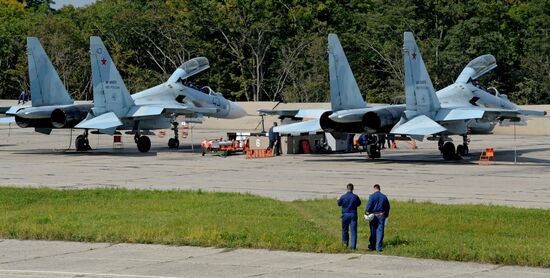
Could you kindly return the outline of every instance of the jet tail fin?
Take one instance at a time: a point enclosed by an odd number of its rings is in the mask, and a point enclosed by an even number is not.
[[[404,32],[404,53],[403,53],[405,80],[406,109],[408,113],[428,115],[433,117],[436,111],[440,108],[440,104],[435,92],[433,85],[428,73],[420,52],[413,35],[411,32]]]
[[[102,41],[99,37],[93,36],[90,39],[90,50],[92,73],[94,104],[93,112],[96,116],[108,112],[112,112],[119,117],[124,117],[134,104],[134,102],[123,81],[115,65]]]
[[[331,106],[333,111],[338,111],[348,109],[366,108],[366,104],[362,97],[358,86],[343,49],[336,34],[329,34],[328,39],[329,61],[330,90],[331,100]]]
[[[44,49],[39,41],[36,37],[27,37],[28,70],[32,103],[32,107],[52,105],[63,105],[72,104],[73,102],[59,76],[52,64]]]

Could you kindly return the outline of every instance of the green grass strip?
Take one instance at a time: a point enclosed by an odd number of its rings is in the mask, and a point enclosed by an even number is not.
[[[122,243],[152,243],[176,245],[207,246],[230,248],[259,248],[315,252],[347,252],[340,244],[340,213],[335,200],[330,199],[287,202],[247,194],[191,192],[187,191],[156,191],[113,189],[67,190],[17,188],[2,187],[0,191],[0,238],[35,239]],[[550,267],[550,210],[478,205],[443,205],[439,204],[392,201],[392,212],[386,232],[384,255],[392,255],[449,260],[546,267]],[[367,244],[367,223],[359,219],[359,252],[365,252]]]

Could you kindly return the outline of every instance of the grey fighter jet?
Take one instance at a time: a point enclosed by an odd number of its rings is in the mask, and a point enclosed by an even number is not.
[[[105,134],[114,134],[116,130],[129,130],[133,135],[139,151],[144,152],[149,151],[151,144],[150,139],[145,135],[149,130],[167,128],[174,126],[175,137],[169,140],[169,147],[177,147],[179,143],[177,133],[177,127],[176,117],[181,115],[194,116],[202,116],[233,119],[245,116],[246,112],[241,106],[224,98],[221,94],[206,88],[200,89],[185,85],[184,80],[200,72],[209,68],[208,60],[202,56],[188,61],[178,68],[166,82],[138,93],[130,95],[116,67],[103,43],[99,37],[90,37],[90,44],[94,105],[84,120],[77,124],[74,128],[85,129],[84,134],[78,137],[76,141],[77,149],[82,150],[88,143],[88,130],[93,129]]]
[[[337,137],[345,138],[348,133],[365,133],[372,134],[389,132],[392,128],[400,119],[402,114],[405,109],[405,105],[389,105],[369,106],[363,99],[359,88],[340,42],[336,34],[329,34],[328,39],[329,67],[331,110],[323,109],[305,109],[295,111],[294,117],[299,118],[315,118],[317,119],[292,124],[284,125],[274,128],[274,131],[285,134],[311,132],[316,131],[321,129],[326,132],[330,132]],[[368,146],[368,153],[371,158],[376,158],[380,156],[380,152],[376,144],[372,144]],[[261,110],[260,113],[274,114],[266,110]]]
[[[391,133],[408,136],[421,140],[426,136],[431,136],[439,139],[439,147],[445,160],[453,159],[456,155],[468,155],[467,133],[469,128],[476,128],[488,123],[488,128],[492,129],[496,123],[506,120],[516,121],[525,116],[546,116],[546,111],[536,111],[524,110],[511,102],[506,98],[492,93],[480,86],[476,86],[473,81],[496,66],[495,58],[491,55],[481,56],[471,61],[462,72],[454,83],[436,93],[413,35],[411,32],[404,32],[404,50],[403,54],[405,82],[406,108],[401,117],[400,121],[392,128]],[[462,135],[464,143],[455,148],[453,143],[448,140],[448,135]]]
[[[4,122],[15,121],[18,126],[24,128],[30,127],[43,134],[50,134],[52,129],[65,128],[72,128],[86,117],[93,104],[75,104],[70,96],[42,46],[37,38],[28,36],[27,41],[28,69],[32,102],[32,106],[12,106],[4,113],[8,116]]]
[[[507,119],[517,120],[526,116],[544,116],[547,112],[524,110],[496,92],[488,90],[474,83],[476,79],[496,67],[496,61],[492,55],[483,55],[471,61],[460,74],[455,83],[441,90],[436,93],[430,80],[415,42],[415,51],[409,51],[409,56],[405,55],[406,105],[395,105],[369,106],[364,102],[340,42],[335,34],[330,34],[328,38],[331,109],[306,109],[291,111],[273,111],[261,110],[260,113],[290,115],[296,118],[316,118],[316,119],[277,127],[273,130],[282,133],[300,133],[321,130],[333,133],[392,133],[420,139],[427,135],[442,133],[439,139],[442,147],[447,135],[454,134],[463,135],[464,144],[457,148],[460,155],[468,155],[467,135],[468,128],[475,133],[490,133],[497,123]],[[416,107],[412,107],[416,98],[419,99],[420,114],[434,115],[439,111],[437,120],[444,122],[445,128],[433,125],[429,131],[425,120],[418,125],[412,122],[397,130],[396,125],[402,126],[407,120],[407,113],[412,117],[418,112]],[[423,91],[411,92],[411,73],[410,61],[415,62],[415,72],[423,72],[424,78],[416,85],[418,89],[431,90],[429,94]],[[380,150],[376,144],[370,144],[368,148],[369,158],[376,158],[380,156]],[[450,160],[454,155],[454,145],[449,141],[443,156]],[[404,33],[412,38],[412,34]],[[421,117],[414,121],[420,121]]]

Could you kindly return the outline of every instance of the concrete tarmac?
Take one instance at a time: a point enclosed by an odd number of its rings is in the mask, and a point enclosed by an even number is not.
[[[398,143],[398,150],[383,150],[382,159],[374,160],[367,159],[365,153],[350,153],[323,155],[287,155],[271,158],[246,160],[243,155],[224,157],[210,155],[202,156],[197,148],[191,153],[190,138],[180,150],[171,150],[166,146],[168,138],[151,137],[153,146],[150,153],[139,153],[131,135],[123,136],[124,149],[113,149],[112,137],[104,135],[90,135],[90,143],[94,150],[86,153],[75,152],[73,147],[68,147],[77,135],[66,130],[55,130],[52,135],[37,134],[31,129],[11,128],[0,126],[0,153],[1,173],[0,186],[23,186],[68,188],[118,187],[148,189],[166,189],[246,192],[286,200],[309,198],[334,198],[343,192],[346,184],[350,182],[355,184],[359,195],[365,197],[370,194],[373,183],[380,183],[383,189],[391,199],[429,201],[441,203],[472,203],[495,204],[533,208],[550,208],[550,139],[545,136],[520,136],[514,142],[514,137],[507,135],[486,135],[472,136],[471,157],[460,161],[443,161],[437,147],[437,143],[432,141],[418,142],[418,149],[414,150],[405,142]],[[478,165],[481,148],[495,147],[496,161],[494,165]],[[222,131],[195,129],[193,133],[194,142],[198,143],[204,138],[216,138],[225,135]],[[517,145],[517,164],[514,164],[514,149]],[[455,145],[462,141],[459,137],[455,137]]]
[[[72,242],[4,240],[0,242],[0,277],[312,277],[316,278],[325,277],[444,277],[516,277],[520,276],[524,278],[550,277],[550,269],[493,265],[407,258],[370,254],[318,254],[248,249],[228,249],[129,244],[83,243]]]
[[[113,149],[112,137],[103,135],[91,135],[90,142],[94,150],[87,153],[76,153],[69,145],[77,135],[68,131],[55,131],[49,136],[35,133],[32,129],[10,128],[0,125],[0,186],[40,187],[44,186],[62,189],[74,189],[102,187],[149,189],[169,189],[244,192],[285,200],[308,198],[334,198],[343,192],[346,183],[353,182],[359,195],[366,198],[371,191],[372,184],[379,183],[391,199],[410,200],[427,200],[439,203],[472,203],[495,204],[531,208],[550,208],[550,140],[544,136],[521,136],[497,135],[472,136],[471,157],[460,161],[443,161],[436,147],[437,142],[418,142],[418,149],[412,150],[407,143],[398,143],[398,150],[384,150],[382,159],[370,160],[360,153],[321,155],[285,155],[280,157],[246,160],[243,155],[224,157],[209,155],[202,157],[198,148],[192,153],[190,137],[180,150],[171,150],[166,146],[168,138],[151,137],[153,145],[151,152],[144,154],[138,152],[131,136],[123,136],[124,149]],[[348,277],[382,276],[393,277],[518,277],[550,277],[550,271],[546,269],[515,267],[406,258],[367,254],[320,254],[259,250],[229,250],[225,249],[144,245],[3,240],[0,244],[0,277],[246,277],[250,276],[271,277],[331,277],[344,275]],[[484,166],[478,164],[480,149],[494,146],[496,153],[496,164]],[[221,130],[193,129],[193,137],[195,145],[204,138],[215,138],[225,135]],[[517,149],[517,163],[514,163],[514,148]]]

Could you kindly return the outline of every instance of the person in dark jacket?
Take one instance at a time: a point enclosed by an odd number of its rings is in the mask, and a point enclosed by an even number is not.
[[[279,155],[281,154],[281,138],[279,133],[278,132],[274,132],[272,128],[277,127],[277,123],[275,122],[274,122],[272,127],[270,128],[268,133],[269,137],[269,144],[268,149],[273,149],[273,154],[278,156]]]
[[[373,187],[373,193],[369,197],[368,203],[365,211],[365,215],[374,214],[374,218],[370,222],[370,232],[369,243],[368,250],[375,250],[379,252],[383,251],[383,245],[384,231],[386,220],[389,216],[390,212],[390,203],[386,195],[380,192],[380,185],[376,184]]]
[[[347,247],[349,246],[349,231],[351,228],[351,249],[356,250],[357,234],[357,209],[361,204],[361,200],[357,195],[353,193],[354,187],[350,182],[347,186],[347,192],[340,197],[337,202],[338,206],[342,207],[342,240],[343,244]]]

